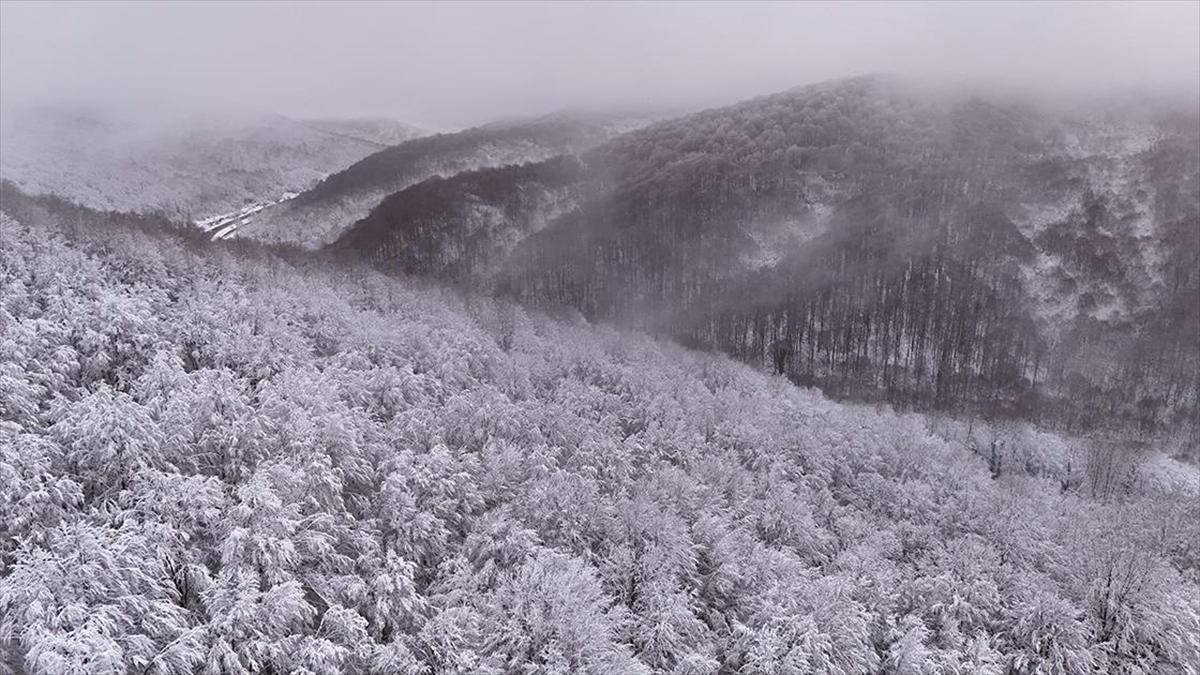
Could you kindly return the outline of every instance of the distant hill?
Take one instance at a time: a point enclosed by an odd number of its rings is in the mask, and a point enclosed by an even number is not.
[[[980,406],[1005,414],[1058,415],[1067,426],[1119,420],[1151,428],[1197,419],[1200,379],[1195,340],[1200,327],[1200,129],[1195,110],[1052,112],[1019,102],[923,89],[903,81],[869,76],[806,87],[663,122],[618,137],[582,155],[583,169],[556,180],[557,200],[523,200],[531,176],[552,173],[551,164],[488,173],[486,191],[428,186],[395,195],[345,236],[338,248],[355,250],[389,269],[480,281],[535,303],[576,306],[588,316],[630,322],[734,354],[835,393],[941,407]],[[479,228],[497,203],[505,226]]]
[[[188,113],[159,116],[111,113],[90,109],[44,107],[6,110],[0,128],[0,175],[28,192],[53,194],[97,209],[163,213],[175,218],[189,220],[234,210],[248,202],[276,200],[285,192],[301,192],[325,176],[387,146],[421,135],[421,130],[399,122],[380,119],[348,119],[299,120],[278,116],[228,116]]]
[[[567,155],[540,162],[468,171],[446,178],[434,177],[387,197],[338,241],[337,247],[363,258],[414,274],[427,275],[461,283],[484,284],[498,271],[497,267],[527,236],[579,207],[583,168],[579,161]]]
[[[650,118],[642,114],[609,114],[565,112],[532,119],[503,122],[456,132],[415,139],[374,153],[342,171],[335,173],[294,199],[267,209],[256,216],[252,223],[239,231],[239,235],[265,241],[293,243],[314,247],[330,243],[357,221],[365,217],[389,195],[435,176],[449,177],[464,171],[545,160],[562,154],[574,154],[590,148],[620,133],[647,123]]]

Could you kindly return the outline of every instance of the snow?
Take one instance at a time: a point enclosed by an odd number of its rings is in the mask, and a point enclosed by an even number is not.
[[[1101,197],[1112,216],[1100,227],[1099,235],[1117,239],[1124,254],[1132,257],[1127,266],[1137,277],[1130,280],[1141,290],[1132,294],[1119,290],[1113,279],[1094,278],[1056,254],[1043,251],[1023,268],[1023,278],[1027,288],[1037,304],[1037,313],[1048,328],[1062,327],[1077,311],[1078,298],[1084,293],[1091,293],[1097,302],[1090,315],[1101,321],[1120,321],[1137,310],[1145,291],[1162,282],[1162,266],[1166,257],[1161,247],[1154,206],[1155,196],[1146,176],[1142,155],[1153,148],[1162,138],[1162,133],[1151,124],[1114,124],[1099,120],[1086,120],[1078,123],[1061,138],[1058,156],[1069,163],[1081,184],[1077,188],[1055,194],[1037,195],[1012,209],[1010,215],[1021,232],[1032,241],[1053,227],[1073,227],[1083,220],[1084,196],[1088,191]],[[1075,282],[1074,292],[1064,292],[1062,282],[1065,276]]]
[[[1047,204],[1031,203],[1025,203],[1021,204],[1013,221],[1025,236],[1032,239],[1046,230],[1050,226],[1065,222],[1079,207],[1079,199],[1075,197],[1070,199],[1062,200]]]
[[[234,212],[219,214],[194,221],[193,224],[204,231],[213,233],[213,240],[230,238],[241,227],[251,223],[254,215],[271,206],[295,197],[297,193],[285,192],[280,200],[272,201],[254,202]]]
[[[1038,252],[1033,263],[1022,267],[1022,278],[1027,292],[1037,305],[1039,315],[1048,328],[1065,326],[1068,320],[1073,314],[1077,299],[1076,295],[1062,292],[1060,285],[1061,277],[1065,274],[1057,258],[1045,252]]]
[[[1126,469],[1125,458],[1024,425],[962,422],[836,402],[735,362],[613,326],[561,321],[486,297],[473,298],[364,270],[352,276],[321,260],[294,262],[267,250],[207,257],[131,227],[121,236],[86,226],[69,238],[57,222],[17,224],[0,214],[0,268],[9,271],[0,307],[7,330],[0,341],[0,505],[0,633],[14,669],[41,672],[140,671],[159,654],[158,671],[185,673],[253,662],[277,672],[366,672],[380,662],[388,672],[504,672],[578,663],[582,672],[713,672],[751,656],[756,672],[999,672],[1023,668],[1031,672],[1159,672],[1174,666],[1158,649],[1166,644],[1184,665],[1198,662],[1195,574],[1178,563],[1199,532],[1191,511],[1200,486],[1196,469],[1164,456],[1136,456],[1136,479],[1110,500],[1082,481]],[[1112,654],[1105,627],[1122,637],[1129,659]],[[1119,577],[1107,619],[1093,610]],[[766,229],[796,236],[797,223],[784,220]],[[223,238],[241,224],[237,218],[216,231]]]
[[[757,245],[757,250],[742,257],[742,264],[748,269],[757,270],[775,267],[787,253],[827,231],[834,208],[831,204],[819,202],[810,206],[810,214],[806,217],[784,219],[778,222],[757,224],[745,229],[746,235]]]
[[[1154,453],[1139,466],[1139,475],[1147,487],[1165,493],[1175,493],[1196,496],[1200,496],[1200,468],[1194,465],[1184,463],[1174,459],[1162,453]]]

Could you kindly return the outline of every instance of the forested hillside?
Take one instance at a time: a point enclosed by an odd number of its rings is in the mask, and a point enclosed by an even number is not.
[[[52,199],[30,199],[5,184],[0,198],[0,526],[0,671],[35,673],[843,673],[1200,673],[1200,490],[1195,471],[1153,452],[1036,432],[1026,426],[984,426],[842,404],[723,357],[567,316],[552,319],[511,304],[243,242],[214,242],[160,220],[93,213]]]
[[[276,116],[205,114],[193,111],[150,111],[132,115],[87,108],[42,107],[5,109],[0,122],[0,175],[28,192],[52,194],[96,208],[166,214],[176,220],[193,220],[235,210],[252,201],[274,201],[284,193],[303,191],[333,171],[341,170],[377,150],[422,134],[414,127],[390,120],[325,119],[312,121]]]
[[[541,161],[564,154],[576,154],[621,132],[645,123],[641,117],[630,115],[608,115],[581,113],[557,113],[533,119],[491,124],[458,132],[425,137],[382,150],[329,177],[295,199],[268,209],[256,216],[249,227],[242,228],[238,235],[261,241],[280,242],[316,247],[331,243],[358,221],[364,218],[388,196],[427,179],[507,165]]]
[[[499,167],[461,173],[449,178],[436,177],[389,196],[336,243],[335,252],[413,274],[425,275],[462,285],[486,288],[515,246],[562,215],[577,210],[581,199],[582,166],[574,157],[560,156],[543,162]]]
[[[581,204],[548,223],[498,230],[527,233],[518,242],[483,246],[493,253],[472,272],[431,262],[458,255],[454,236],[466,193],[443,191],[443,202],[431,205],[428,192],[412,193],[420,209],[397,194],[342,242],[388,269],[436,274],[449,279],[482,278],[528,303],[573,306],[588,316],[630,323],[772,367],[800,384],[815,384],[832,394],[922,408],[959,409],[1035,419],[1073,430],[1112,426],[1152,433],[1189,428],[1200,437],[1200,121],[1194,110],[1116,110],[1084,116],[1007,101],[923,89],[903,81],[869,76],[817,85],[663,122],[618,137],[585,154],[574,192]],[[413,212],[449,214],[436,228]],[[514,169],[509,202],[524,189]],[[497,263],[495,250],[513,251]]]

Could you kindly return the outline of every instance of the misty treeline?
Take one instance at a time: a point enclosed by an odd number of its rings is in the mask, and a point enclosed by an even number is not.
[[[18,673],[650,673],[1194,673],[1200,671],[1200,484],[1195,469],[1157,453],[1058,437],[1021,424],[992,425],[843,405],[729,359],[572,318],[551,319],[505,301],[454,292],[286,251],[216,242],[150,219],[97,214],[47,198],[28,199],[6,186],[0,231],[0,671]]]

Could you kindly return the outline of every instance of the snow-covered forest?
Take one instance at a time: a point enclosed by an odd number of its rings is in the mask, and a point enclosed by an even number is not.
[[[504,302],[243,242],[210,242],[151,218],[99,214],[47,198],[27,198],[8,187],[0,232],[0,672],[29,673],[1193,673],[1200,672],[1200,479],[1195,469],[1151,449],[1094,438],[1061,438],[1021,425],[995,425],[840,404],[729,359],[563,315],[549,318]]]
[[[801,386],[817,386],[831,396],[916,409],[1021,418],[1071,433],[1134,430],[1163,437],[1191,433],[1195,460],[1200,455],[1200,109],[1139,112],[1096,106],[1069,114],[1018,98],[933,94],[905,77],[867,76],[819,83],[667,120],[617,136],[577,156],[476,171],[420,182],[385,198],[338,240],[334,247],[387,270],[426,275],[476,288],[493,286],[532,305],[575,307],[588,317],[654,330],[690,345],[720,350],[750,364],[769,366]],[[413,161],[426,146],[469,142],[464,134],[415,141],[378,153],[287,204],[301,212],[350,196],[390,165]],[[298,243],[306,227],[300,218],[288,219]]]

